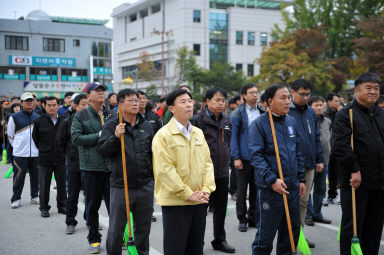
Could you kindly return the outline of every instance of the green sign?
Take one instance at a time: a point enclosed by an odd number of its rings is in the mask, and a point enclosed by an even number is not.
[[[51,80],[51,76],[49,75],[37,75],[37,80],[42,81],[50,81]]]
[[[17,74],[12,75],[6,74],[4,74],[4,80],[18,80],[19,79],[19,75]]]
[[[93,73],[99,75],[112,75],[112,70],[111,68],[95,67],[93,69]]]

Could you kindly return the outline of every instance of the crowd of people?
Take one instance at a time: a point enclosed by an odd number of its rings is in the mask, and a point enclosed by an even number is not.
[[[384,99],[380,95],[380,79],[373,73],[364,73],[355,79],[354,93],[348,96],[348,102],[344,104],[344,98],[335,93],[329,93],[324,97],[311,94],[313,88],[310,82],[301,78],[289,84],[272,84],[261,94],[256,84],[247,83],[241,87],[240,94],[228,99],[226,91],[218,87],[208,88],[202,102],[194,102],[189,86],[180,86],[158,101],[148,99],[145,92],[128,89],[106,95],[107,86],[96,82],[88,84],[85,94],[66,93],[62,107],[57,98],[52,96],[39,99],[27,91],[18,98],[1,102],[3,138],[8,151],[8,163],[12,163],[14,169],[11,208],[19,208],[26,175],[29,172],[31,204],[38,204],[42,218],[50,217],[50,190],[53,173],[57,190],[57,213],[65,215],[66,234],[75,234],[76,227],[77,206],[82,189],[85,196],[85,211],[83,217],[88,227],[89,253],[100,253],[101,236],[99,222],[99,210],[103,200],[110,216],[106,245],[107,255],[122,254],[124,229],[127,221],[121,140],[124,136],[129,204],[133,215],[135,244],[139,255],[149,255],[151,223],[157,220],[153,215],[155,201],[162,208],[163,250],[166,255],[203,254],[207,212],[213,213],[213,249],[227,253],[235,253],[236,249],[227,242],[225,223],[228,197],[236,201],[236,212],[239,232],[247,232],[248,228],[258,228],[250,253],[255,255],[270,254],[277,231],[277,254],[290,254],[292,247],[289,236],[291,228],[295,247],[297,246],[301,228],[319,223],[332,224],[322,213],[322,207],[331,204],[341,205],[340,254],[351,254],[351,241],[353,234],[353,221],[351,189],[355,189],[357,208],[357,234],[364,254],[378,254],[384,221]],[[290,223],[286,218],[284,207],[285,198],[288,203]],[[316,247],[309,235],[307,241],[310,248]],[[123,121],[119,121],[119,111]],[[329,183],[327,196],[327,179]]]

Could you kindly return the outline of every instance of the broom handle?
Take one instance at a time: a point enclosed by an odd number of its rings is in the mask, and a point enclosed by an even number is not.
[[[5,136],[5,125],[4,123],[2,130],[3,141],[4,149],[5,147],[5,141],[6,143]],[[2,106],[2,121],[3,119],[5,124],[4,108]]]
[[[355,193],[355,189],[356,188],[352,187],[352,203],[353,221],[353,230],[354,236],[357,236],[357,232],[356,217],[356,202]],[[351,126],[352,131],[351,138],[351,143],[352,151],[354,150],[353,135],[353,114],[352,109],[349,109],[349,113]]]
[[[274,124],[272,114],[270,109],[268,110],[270,123],[273,139],[276,157],[278,168],[280,180],[284,181],[284,179],[281,165],[278,147],[277,141]],[[286,216],[289,234],[290,241],[291,247],[292,252],[295,253],[296,252],[296,248],[294,242],[291,224],[290,214],[289,212],[287,198],[285,193],[282,193],[283,197],[284,205]]]
[[[121,144],[121,148],[122,160],[123,168],[124,184],[126,207],[127,217],[129,232],[129,238],[132,238],[132,233],[130,215],[130,209],[129,204],[128,187],[127,179],[126,164],[125,151],[124,138],[124,133],[120,138]],[[119,124],[122,124],[122,114],[121,105],[119,102]]]

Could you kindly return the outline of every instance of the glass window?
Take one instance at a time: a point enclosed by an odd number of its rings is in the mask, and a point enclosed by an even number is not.
[[[236,31],[236,44],[243,44],[243,32],[241,31]]]
[[[28,42],[28,37],[16,36],[7,36],[6,34],[5,39],[5,49],[20,50],[28,50],[29,47]]]
[[[236,71],[242,71],[243,65],[241,64],[236,64]]]
[[[140,17],[143,18],[147,16],[148,16],[148,9],[143,9],[145,10],[141,10],[140,13]]]
[[[26,80],[26,68],[24,67],[4,66],[0,66],[0,80]]]
[[[99,52],[98,56],[103,57],[104,57],[104,43],[100,42],[99,43]]]
[[[98,54],[97,55],[98,51],[98,46],[96,42],[92,42],[92,56],[97,56]]]
[[[57,81],[57,68],[41,68],[39,67],[33,68],[31,66],[30,71],[30,80],[47,81]]]
[[[65,52],[65,43],[64,39],[48,38],[43,38],[43,51],[48,51],[61,52]]]
[[[248,32],[248,45],[254,45],[255,43],[255,32]]]
[[[137,13],[133,14],[129,16],[130,20],[130,22],[133,22],[137,20]]]
[[[79,82],[84,81],[82,82],[88,81],[88,70],[86,69],[62,69],[61,72],[61,80],[64,81],[74,81]]]
[[[195,57],[196,56],[200,56],[200,44],[193,44],[193,49]]]
[[[267,34],[268,33],[262,32],[260,34],[260,45],[263,46],[267,46]]]
[[[77,46],[76,47],[80,46],[80,40],[76,39],[74,39],[73,42],[73,46]]]
[[[226,9],[226,8],[235,6],[235,0],[210,0],[210,8],[221,9]]]
[[[161,10],[161,6],[160,3],[155,5],[154,4],[151,8],[151,11],[153,14],[159,12]]]
[[[214,62],[227,62],[227,51],[228,31],[228,27],[227,14],[225,13],[209,12],[209,34],[210,38],[209,51],[210,65]]]
[[[255,8],[256,6],[256,4],[257,0],[246,0],[246,4],[247,8]]]
[[[247,0],[236,0],[236,7],[240,7],[244,8],[245,6],[245,1]]]
[[[254,76],[254,65],[252,64],[248,64],[248,72],[247,73],[248,77],[253,76]]]
[[[193,10],[193,22],[196,23],[200,23],[201,21],[201,11],[199,10]]]

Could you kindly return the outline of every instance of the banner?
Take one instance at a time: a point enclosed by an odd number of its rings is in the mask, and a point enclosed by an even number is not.
[[[88,83],[78,82],[55,82],[33,81],[25,81],[24,84],[24,91],[46,91],[65,92],[69,91],[76,92],[84,92],[86,88],[87,84]]]
[[[16,56],[10,55],[9,58],[9,64],[12,65],[32,66],[36,66],[57,67],[76,67],[76,59],[74,58],[62,58],[50,57],[28,56]]]

